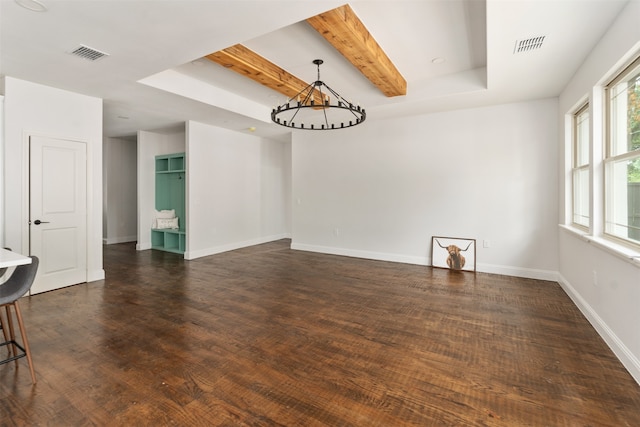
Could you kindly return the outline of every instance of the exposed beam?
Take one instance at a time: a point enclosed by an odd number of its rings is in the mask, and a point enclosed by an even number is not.
[[[337,50],[348,60],[361,71],[363,75],[382,91],[388,97],[406,95],[407,84],[404,78],[353,11],[348,4],[307,19],[308,23],[315,29]]]
[[[205,56],[206,58],[255,81],[284,95],[289,98],[293,98],[309,84],[291,74],[270,61],[240,44],[238,44],[222,50]],[[322,104],[322,97],[317,89],[314,89],[314,102],[318,104]]]

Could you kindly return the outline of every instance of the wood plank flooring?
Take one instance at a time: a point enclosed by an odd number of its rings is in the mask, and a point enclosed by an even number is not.
[[[333,256],[289,250],[289,240],[284,240],[186,262],[177,255],[155,251],[136,252],[130,243],[105,246],[106,280],[62,289],[22,299],[21,304],[32,348],[38,383],[32,387],[26,360],[0,366],[0,426],[385,426],[640,426],[640,388],[556,283]]]

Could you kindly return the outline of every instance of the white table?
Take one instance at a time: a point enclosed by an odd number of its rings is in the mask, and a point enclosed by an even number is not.
[[[4,268],[11,267],[19,265],[29,264],[33,261],[30,257],[22,255],[18,253],[1,248],[0,249],[0,268]]]

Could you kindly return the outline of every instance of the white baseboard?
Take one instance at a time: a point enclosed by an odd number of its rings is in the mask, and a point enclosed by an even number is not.
[[[267,236],[257,238],[243,241],[230,243],[218,246],[195,251],[187,251],[184,256],[186,260],[191,260],[207,256],[225,252],[242,248],[261,244],[279,240],[286,238],[290,238],[290,234],[286,233],[277,235]]]
[[[426,257],[421,257],[395,254],[355,250],[340,248],[311,245],[296,243],[292,243],[291,249],[297,250],[361,258],[384,261],[396,262],[410,264],[430,266],[432,262]],[[478,264],[476,267],[477,271],[482,272],[528,278],[553,281],[557,281],[558,273],[553,271],[531,269],[515,267],[493,265],[487,264]]]
[[[395,262],[408,264],[423,265],[429,265],[429,262],[426,257],[420,257],[377,252],[354,250],[341,248],[292,243],[290,249],[312,252],[336,255],[375,260]]]
[[[595,311],[581,296],[571,284],[560,274],[558,281],[563,289],[583,314],[614,353],[638,384],[640,385],[640,359],[634,355]]]
[[[137,237],[138,236],[134,235],[133,236],[115,237],[107,238],[103,238],[103,244],[109,245],[112,244],[124,243],[137,241]]]
[[[476,267],[477,271],[487,273],[511,276],[534,279],[552,281],[557,282],[559,276],[558,272],[554,271],[517,267],[497,265],[478,263]]]
[[[105,273],[104,269],[100,269],[96,270],[88,270],[87,273],[87,282],[91,282],[105,279]]]
[[[143,244],[137,243],[136,245],[136,249],[137,251],[148,250],[152,248],[151,242],[146,242],[148,243],[141,243]]]

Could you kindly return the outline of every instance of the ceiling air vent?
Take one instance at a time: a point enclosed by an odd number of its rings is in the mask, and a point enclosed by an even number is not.
[[[546,36],[540,36],[522,40],[517,40],[514,47],[514,54],[527,52],[541,48]]]
[[[108,53],[102,52],[84,45],[81,45],[69,53],[91,61],[95,61],[109,55]]]

